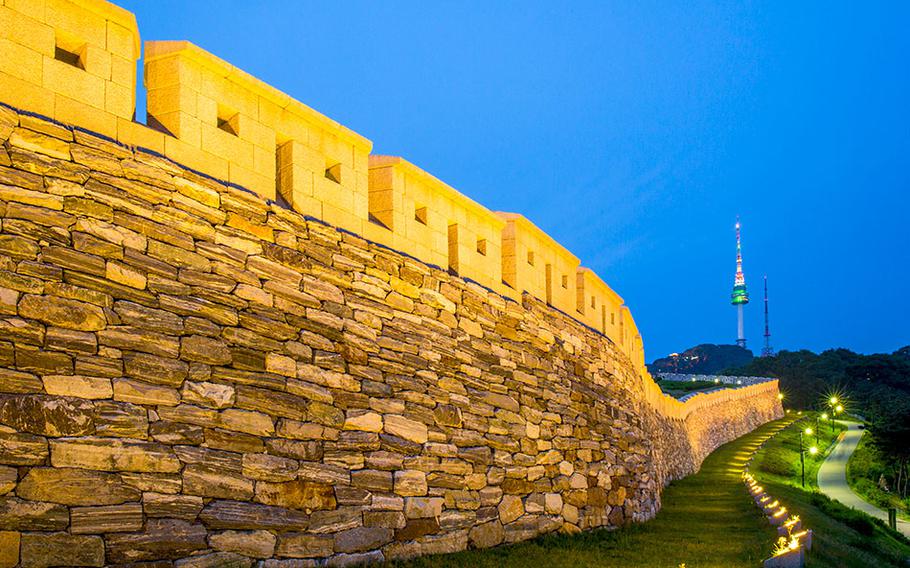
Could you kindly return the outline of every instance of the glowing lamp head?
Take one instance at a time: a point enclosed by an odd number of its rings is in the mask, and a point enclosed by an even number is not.
[[[784,394],[782,393],[778,393],[778,395],[777,395],[779,400],[783,400],[784,398]]]
[[[818,452],[818,448],[815,446],[813,446],[809,448],[809,451],[810,455],[816,455]]]
[[[813,429],[811,427],[807,427],[805,430],[805,434],[807,435],[811,435],[813,433]]]
[[[841,405],[837,405],[836,410],[839,413],[843,411],[843,406]]]
[[[838,403],[838,399],[836,396],[832,396],[829,401],[831,405],[835,405]]]
[[[828,419],[828,414],[826,413],[822,413],[821,416],[822,419]]]

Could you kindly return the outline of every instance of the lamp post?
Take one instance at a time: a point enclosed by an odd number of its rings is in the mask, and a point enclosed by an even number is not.
[[[828,414],[826,413],[822,413],[821,415],[821,419],[823,420],[827,420],[828,418]]]
[[[819,441],[819,416],[820,415],[816,414],[816,421],[815,419],[816,425],[815,430],[816,442],[816,446],[818,446],[820,442]]]
[[[801,482],[803,487],[805,487],[805,470],[804,461],[803,438],[803,430],[800,431],[799,440],[800,448],[799,448],[801,467]]]
[[[832,437],[834,434],[834,424],[835,420],[834,419],[838,414],[842,413],[844,409],[843,405],[838,403],[834,407],[832,413],[831,425],[832,427]]]
[[[799,448],[801,467],[801,481],[802,487],[805,487],[805,464],[804,457],[805,451],[803,444],[803,434],[810,435],[813,433],[812,428],[808,427],[800,431],[799,436],[799,440],[800,448]],[[810,455],[816,455],[819,449],[815,446],[808,448]]]

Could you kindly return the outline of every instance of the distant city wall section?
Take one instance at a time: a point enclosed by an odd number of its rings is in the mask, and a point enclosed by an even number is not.
[[[693,472],[712,449],[782,414],[776,380],[715,391],[681,402],[663,394],[644,369],[639,334],[620,297],[576,259],[520,215],[491,213],[400,158],[369,156],[370,142],[183,41],[145,49],[151,127],[132,122],[131,84],[115,70],[138,59],[138,35],[132,15],[104,2],[46,0],[43,10],[0,5],[0,199],[0,566],[98,566],[153,562],[163,566],[291,566],[369,562],[515,542],[553,531],[574,531],[646,520],[658,512],[663,485]],[[289,162],[267,151],[273,133]],[[40,74],[22,71],[25,64],[40,65]]]

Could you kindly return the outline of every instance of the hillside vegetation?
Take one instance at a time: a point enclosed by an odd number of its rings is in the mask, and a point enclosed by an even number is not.
[[[786,395],[785,403],[789,408],[829,410],[827,402],[831,396],[837,396],[847,412],[861,417],[867,422],[870,435],[864,442],[867,448],[874,451],[875,463],[854,468],[854,484],[859,483],[864,487],[887,487],[890,494],[878,496],[898,504],[905,503],[910,495],[910,345],[890,354],[860,355],[845,349],[836,349],[817,354],[805,350],[796,352],[784,351],[773,357],[757,358],[746,365],[725,370],[726,374],[777,377],[780,381],[780,389]],[[857,459],[864,459],[865,449]],[[864,481],[857,481],[867,475]]]
[[[666,357],[657,359],[648,366],[650,371],[654,373],[715,374],[726,368],[745,365],[755,358],[750,350],[734,345],[701,344],[680,353]]]

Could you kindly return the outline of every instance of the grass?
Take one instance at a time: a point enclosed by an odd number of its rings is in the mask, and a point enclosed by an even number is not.
[[[656,383],[662,390],[665,393],[678,398],[679,397],[692,392],[712,389],[721,387],[722,385],[709,381],[678,381],[660,380]]]
[[[673,483],[664,492],[662,509],[652,521],[615,530],[602,529],[576,535],[552,535],[513,545],[419,558],[411,561],[391,564],[395,566],[438,568],[469,566],[473,568],[545,567],[676,568],[685,563],[686,568],[754,568],[769,555],[776,535],[750,497],[741,479],[741,473],[744,463],[762,440],[788,423],[790,418],[764,425],[753,432],[719,448],[706,459],[698,473]]]
[[[834,447],[837,436],[847,428],[835,422],[832,427],[831,421],[816,420],[816,412],[807,412],[798,416],[797,422],[779,433],[765,444],[760,453],[762,460],[760,472],[764,479],[770,479],[781,483],[801,485],[801,469],[799,456],[800,442],[799,433],[808,427],[812,428],[812,435],[803,434],[806,489],[817,489],[817,472],[826,457]],[[807,450],[814,445],[819,449],[818,454],[812,455]],[[816,424],[818,432],[816,436]]]
[[[898,511],[898,516],[906,520],[910,520],[910,498],[902,499],[896,494],[884,491],[878,484],[881,475],[886,474],[887,466],[880,451],[872,443],[870,432],[866,432],[861,439],[856,449],[849,460],[847,468],[847,480],[852,490],[868,502],[886,510],[894,506]]]
[[[833,568],[906,567],[910,556],[910,540],[891,530],[883,522],[829,499],[817,491],[816,476],[822,457],[806,459],[806,490],[801,487],[798,450],[799,432],[809,424],[815,428],[814,414],[808,413],[806,418],[791,425],[771,440],[756,454],[751,471],[768,493],[788,507],[789,512],[801,516],[804,527],[814,529],[814,548],[807,558],[806,566],[810,568]],[[833,434],[829,426],[820,435]]]

